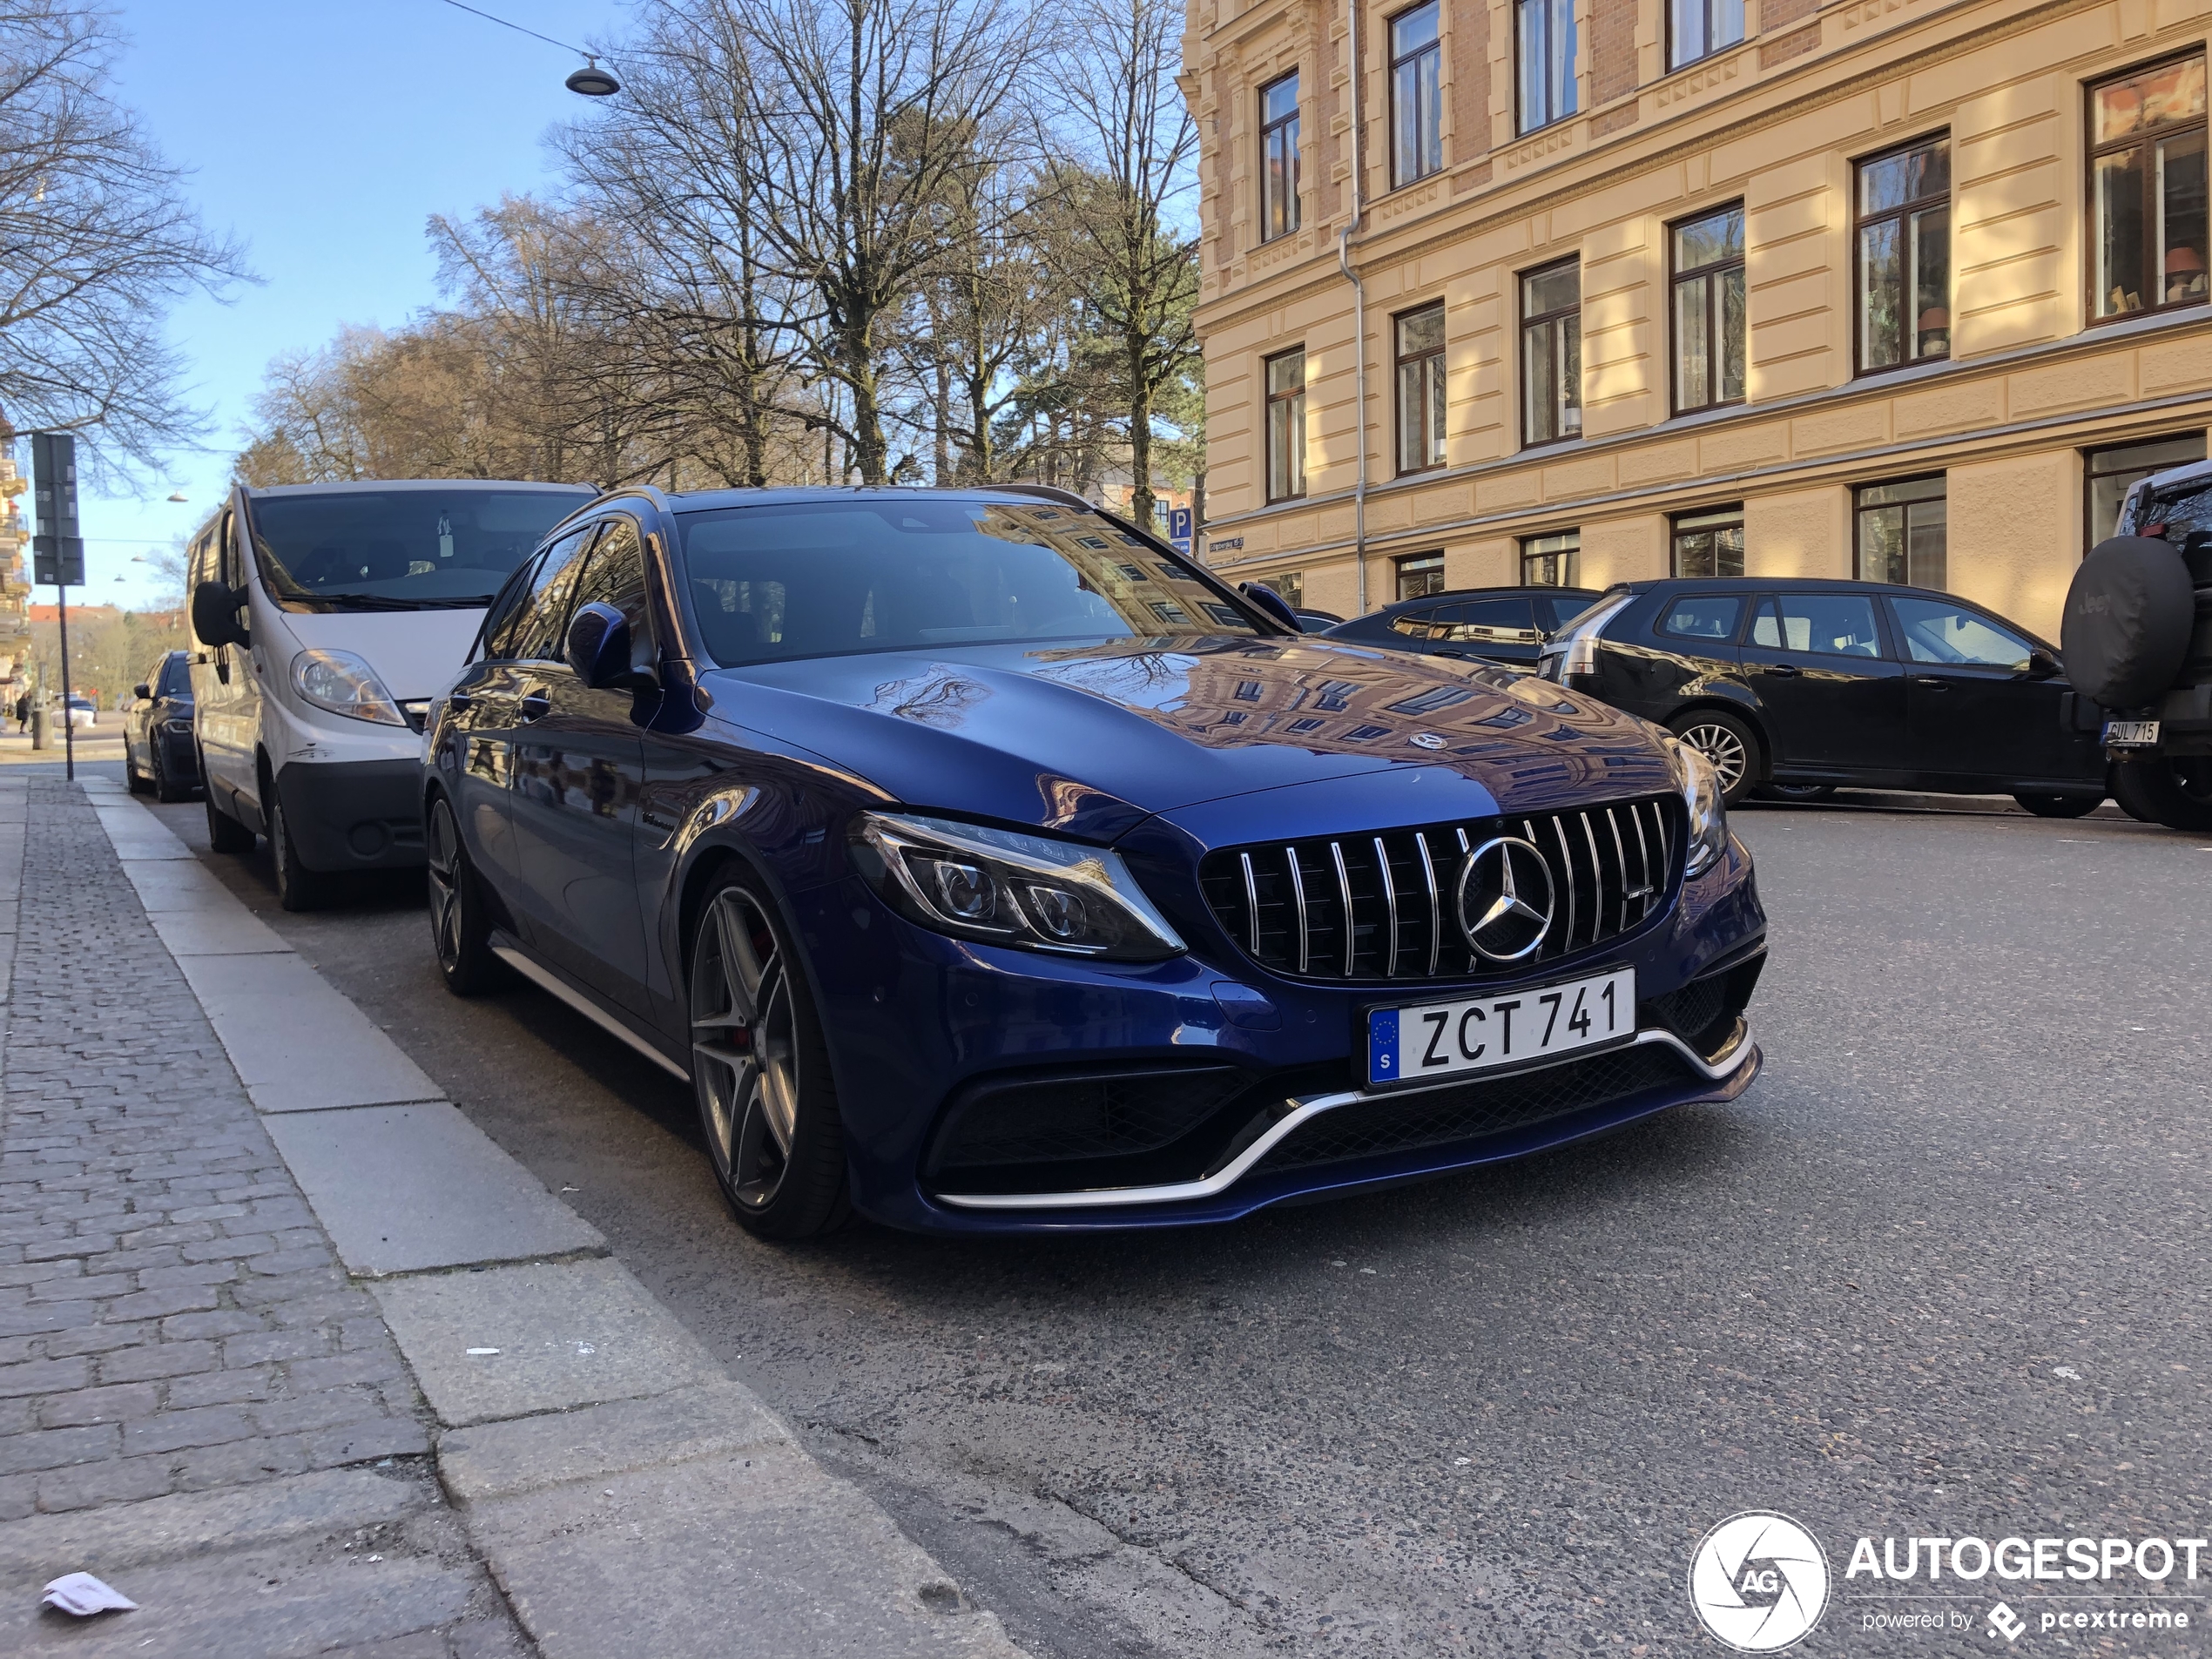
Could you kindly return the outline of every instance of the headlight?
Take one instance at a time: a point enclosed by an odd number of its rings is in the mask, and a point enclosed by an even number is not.
[[[291,677],[293,689],[306,702],[334,713],[356,719],[404,727],[407,722],[387,690],[367,662],[351,652],[316,649],[301,651],[292,660]]]
[[[1695,877],[1713,866],[1725,852],[1728,837],[1723,789],[1716,769],[1704,756],[1669,734],[1662,738],[1674,768],[1688,817],[1689,834],[1684,877]]]
[[[1117,853],[1035,834],[1011,832],[927,817],[862,813],[853,833],[856,864],[882,899],[910,919],[935,931],[1021,948],[1119,961],[1153,961],[1184,953],[1187,946],[1141,891]]]

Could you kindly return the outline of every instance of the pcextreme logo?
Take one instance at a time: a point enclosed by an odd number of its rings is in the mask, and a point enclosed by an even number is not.
[[[1727,1647],[1745,1653],[1771,1653],[1791,1646],[1815,1629],[1829,1601],[1830,1578],[1825,1554],[1809,1531],[1786,1515],[1754,1510],[1730,1516],[1708,1533],[1693,1554],[1688,1581],[1691,1603],[1706,1630]]]

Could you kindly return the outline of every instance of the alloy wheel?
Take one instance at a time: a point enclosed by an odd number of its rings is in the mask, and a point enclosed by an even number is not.
[[[717,894],[705,918],[691,990],[694,1073],[718,1172],[733,1202],[753,1210],[772,1201],[789,1168],[798,1123],[800,1077],[795,1011],[787,965],[775,932],[756,899],[739,887]]]
[[[1744,777],[1748,759],[1744,744],[1734,731],[1716,722],[1699,722],[1680,732],[1680,739],[1713,764],[1723,793],[1736,790]]]
[[[442,968],[450,976],[459,969],[462,952],[461,853],[458,829],[449,804],[441,796],[432,806],[428,829],[426,856],[429,903],[434,943]]]

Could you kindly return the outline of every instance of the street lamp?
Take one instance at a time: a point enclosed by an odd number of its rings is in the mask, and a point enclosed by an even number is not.
[[[564,84],[568,89],[583,96],[599,98],[610,96],[620,91],[620,84],[611,72],[597,65],[595,59],[588,59],[586,66],[574,71],[566,78]]]

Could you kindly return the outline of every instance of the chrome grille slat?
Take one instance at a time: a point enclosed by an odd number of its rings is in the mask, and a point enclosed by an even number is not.
[[[1232,948],[1271,971],[1332,982],[1499,979],[1541,963],[1591,951],[1656,919],[1671,896],[1677,880],[1678,797],[1671,795],[1521,816],[1221,850],[1201,862],[1201,886]],[[1467,948],[1449,900],[1468,852],[1498,835],[1517,835],[1540,850],[1554,880],[1554,920],[1535,954],[1516,965],[1489,962]]]

